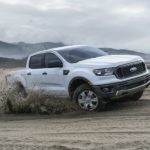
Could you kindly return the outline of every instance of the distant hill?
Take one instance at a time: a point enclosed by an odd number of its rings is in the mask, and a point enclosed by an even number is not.
[[[11,67],[9,68],[16,67],[21,67],[25,66],[27,56],[32,53],[43,50],[48,49],[54,48],[57,47],[65,46],[65,44],[63,43],[44,42],[42,43],[26,43],[22,42],[16,43],[9,43],[1,41],[0,42],[0,67]],[[145,61],[150,63],[150,54],[143,53],[131,50],[122,49],[104,48],[99,48],[101,49],[109,54],[117,55],[121,54],[122,55],[130,54],[128,55],[138,55],[142,57]]]
[[[22,49],[18,44],[8,43],[0,41],[0,57],[7,58],[17,58],[17,59],[25,57],[23,56],[28,54],[27,53],[24,49],[23,51]]]
[[[26,63],[26,59],[28,55],[35,52],[47,49],[49,49],[57,47],[65,46],[65,44],[61,43],[46,42],[40,43],[26,43],[22,42],[16,43],[9,43],[1,41],[0,42],[0,65],[1,69],[3,67],[11,68],[18,67],[24,67]]]
[[[0,57],[6,58],[21,59],[22,59],[26,57],[30,54],[41,50],[48,49],[56,47],[64,46],[64,44],[62,43],[45,42],[41,43],[26,43],[22,42],[16,43],[8,43],[0,41]]]
[[[106,48],[99,48],[101,49],[107,53],[111,55],[137,55],[142,57],[146,62],[150,62],[150,54],[139,52],[132,50],[120,49]]]
[[[25,67],[26,65],[26,59],[20,59],[22,60],[8,58],[4,58],[0,57],[0,68],[12,68],[21,67]]]

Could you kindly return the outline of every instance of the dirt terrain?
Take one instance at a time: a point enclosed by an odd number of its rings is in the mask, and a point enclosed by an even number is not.
[[[137,102],[131,102],[127,100],[123,102],[118,102],[112,103],[107,106],[107,110],[103,112],[89,112],[91,113],[76,111],[78,112],[69,113],[54,115],[50,115],[16,114],[0,114],[0,150],[60,150],[121,150],[150,150],[150,105],[149,90],[147,90],[141,100]]]

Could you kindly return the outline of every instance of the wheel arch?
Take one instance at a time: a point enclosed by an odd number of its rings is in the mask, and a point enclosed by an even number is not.
[[[83,77],[79,77],[81,76],[77,77],[76,77],[71,80],[68,87],[69,96],[72,98],[74,92],[76,88],[82,84],[87,84],[91,85],[91,83],[87,78]]]

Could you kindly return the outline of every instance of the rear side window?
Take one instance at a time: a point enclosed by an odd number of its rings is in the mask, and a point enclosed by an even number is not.
[[[29,68],[33,69],[37,69],[44,68],[44,64],[43,66],[44,62],[43,64],[44,56],[43,54],[36,54],[38,55],[31,56],[29,64]]]

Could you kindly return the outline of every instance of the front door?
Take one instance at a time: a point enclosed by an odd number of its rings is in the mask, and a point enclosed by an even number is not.
[[[55,54],[51,53],[45,53],[45,58],[44,60],[45,68],[42,73],[42,79],[43,87],[44,87],[46,92],[51,95],[57,95],[55,96],[59,95],[64,96],[66,95],[66,90],[64,84],[63,66],[63,64],[62,62]]]

